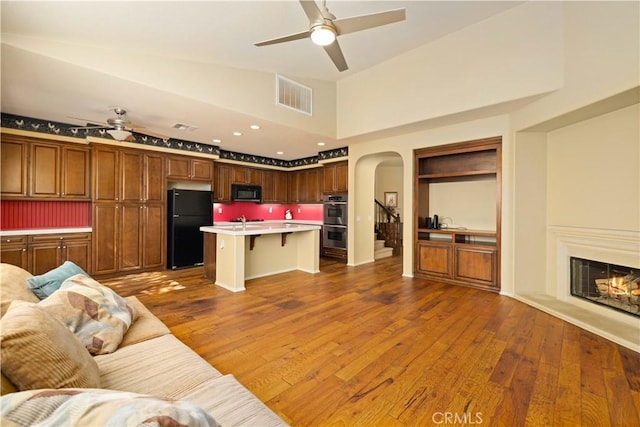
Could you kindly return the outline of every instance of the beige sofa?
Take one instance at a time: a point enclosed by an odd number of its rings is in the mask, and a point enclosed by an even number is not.
[[[223,375],[170,333],[169,329],[135,297],[127,297],[127,302],[135,307],[140,315],[127,331],[121,344],[114,353],[93,356],[99,370],[101,388],[163,397],[192,403],[202,408],[223,426],[232,425],[276,426],[287,424],[241,384],[231,375]],[[30,273],[18,267],[7,264],[0,264],[0,301],[3,316],[13,300],[23,300],[36,303],[40,300],[29,290],[26,280],[32,277]],[[18,390],[5,376],[3,366],[2,385],[2,396]]]

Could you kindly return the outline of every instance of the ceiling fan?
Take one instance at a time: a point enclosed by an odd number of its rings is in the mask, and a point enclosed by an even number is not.
[[[405,8],[349,18],[337,19],[328,9],[324,0],[322,9],[318,7],[314,0],[299,0],[301,5],[309,20],[309,30],[257,43],[254,45],[259,47],[302,39],[309,37],[316,44],[323,47],[337,68],[341,72],[348,69],[346,61],[337,40],[338,36],[400,21],[406,20]]]
[[[106,132],[118,141],[124,141],[129,139],[132,135],[132,131],[164,139],[168,139],[168,137],[163,135],[153,133],[146,131],[143,127],[132,124],[126,116],[127,112],[123,107],[113,107],[113,111],[116,115],[116,117],[109,118],[106,123],[102,123],[99,125],[93,125],[89,124],[86,126],[72,127],[72,129],[80,130],[83,129],[106,129]],[[74,117],[70,117],[76,119],[85,121],[91,124],[91,120]]]

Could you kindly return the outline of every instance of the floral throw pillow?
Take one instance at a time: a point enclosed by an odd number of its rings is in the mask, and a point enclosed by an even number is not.
[[[138,314],[136,309],[114,291],[91,278],[82,274],[77,274],[65,280],[57,291],[38,304],[54,317],[61,321],[71,330],[90,353],[95,355],[110,353],[116,350],[121,342],[125,333],[137,318]]]

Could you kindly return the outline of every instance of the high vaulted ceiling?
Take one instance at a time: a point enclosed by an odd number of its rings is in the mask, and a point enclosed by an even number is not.
[[[96,52],[109,52],[110,62],[126,63],[127,59],[139,56],[152,57],[171,68],[173,64],[187,64],[191,67],[212,65],[284,75],[288,77],[323,81],[329,85],[389,59],[515,6],[522,2],[450,1],[327,1],[327,7],[338,19],[402,8],[406,9],[406,21],[342,36],[338,39],[350,69],[340,74],[322,49],[305,40],[255,48],[254,43],[308,29],[308,21],[298,1],[285,1],[205,1],[191,2],[139,1],[61,2],[2,1],[2,112],[78,125],[89,122],[104,122],[114,115],[109,107],[120,106],[127,108],[131,121],[149,131],[175,138],[219,146],[226,150],[284,159],[293,159],[311,156],[320,151],[347,145],[330,132],[311,132],[222,107],[207,99],[187,95],[179,90],[181,82],[193,83],[193,76],[183,71],[188,67],[177,67],[170,87],[145,83],[145,75],[127,78],[113,71],[108,62],[95,60]],[[170,128],[176,123],[190,124],[198,129],[186,133]],[[251,124],[261,125],[260,131],[249,130]],[[232,137],[232,131],[242,131],[242,137]],[[150,77],[155,71],[152,66],[144,72]],[[320,140],[327,145],[318,147]]]

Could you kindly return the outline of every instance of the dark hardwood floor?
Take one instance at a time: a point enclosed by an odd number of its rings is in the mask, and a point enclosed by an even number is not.
[[[355,268],[323,259],[320,274],[313,275],[297,271],[249,281],[245,292],[235,294],[210,284],[203,276],[202,268],[139,274],[101,281],[123,295],[135,295],[172,330],[175,335],[223,373],[231,373],[279,415],[294,426],[346,425],[420,426],[433,425],[544,426],[640,426],[640,355],[630,350],[510,298],[479,290],[402,277],[400,258],[389,258]]]

